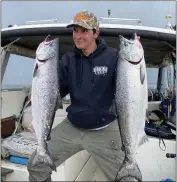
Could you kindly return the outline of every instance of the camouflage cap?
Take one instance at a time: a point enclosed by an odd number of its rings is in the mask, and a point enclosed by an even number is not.
[[[87,29],[98,29],[99,27],[99,22],[96,17],[93,13],[88,11],[83,11],[85,12],[81,12],[77,14],[74,18],[73,22],[70,24],[66,26],[68,28],[73,26],[74,25],[78,25],[83,27]]]

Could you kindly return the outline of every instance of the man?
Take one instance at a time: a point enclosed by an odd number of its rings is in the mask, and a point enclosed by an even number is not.
[[[115,70],[117,61],[117,53],[116,49],[110,48],[107,46],[103,39],[99,39],[99,23],[96,17],[93,13],[87,11],[78,13],[75,17],[73,23],[66,27],[73,27],[73,39],[75,44],[72,51],[64,55],[61,62],[60,79],[61,96],[64,97],[69,93],[71,98],[71,105],[67,108],[68,116],[63,122],[53,129],[51,133],[51,139],[48,144],[49,150],[50,153],[55,162],[56,166],[58,166],[71,156],[80,151],[85,149],[89,152],[95,161],[105,174],[109,181],[113,181],[123,161],[124,155],[121,149],[122,142],[121,141],[118,125],[112,106],[114,95]],[[44,164],[37,166],[32,166],[31,162],[33,158],[34,154],[33,154],[28,164],[29,178],[30,181],[51,181],[51,174],[52,170]]]

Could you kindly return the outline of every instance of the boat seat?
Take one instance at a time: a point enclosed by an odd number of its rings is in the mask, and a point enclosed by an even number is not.
[[[1,155],[5,158],[9,157],[10,155],[14,155],[20,157],[29,157],[34,150],[37,144],[36,135],[35,137],[34,129],[32,123],[32,118],[31,105],[24,110],[24,112],[22,120],[22,126],[24,129],[23,131],[19,133],[4,139],[2,139],[1,151],[2,151]],[[67,103],[63,104],[64,109],[58,109],[55,116],[53,126],[52,128],[54,128],[59,124],[65,119],[67,115],[66,108],[67,106],[68,108],[69,104],[70,103],[66,104]],[[158,107],[158,106],[160,102],[149,102],[149,109],[152,110]]]
[[[10,136],[6,138],[1,140],[1,155],[3,158],[7,158],[11,155],[19,157],[22,157],[29,158],[32,153],[33,153],[37,146],[37,140],[34,134],[29,132],[20,132],[22,133],[15,134]]]
[[[37,140],[35,135],[33,131],[34,130],[32,126],[32,121],[31,107],[29,107],[25,109],[25,110],[22,121],[22,126],[24,127],[24,131],[21,132],[4,139],[2,139],[1,144],[1,154],[3,158],[2,161],[2,167],[6,167],[10,169],[14,169],[14,174],[7,175],[6,179],[8,180],[6,181],[19,181],[19,177],[22,172],[23,172],[23,176],[20,177],[20,182],[21,180],[26,181],[28,181],[28,175],[27,166],[25,165],[20,164],[16,164],[7,159],[11,155],[19,157],[22,157],[29,158],[35,149],[37,145]],[[87,162],[90,158],[90,154],[86,151],[84,150],[79,152],[72,156],[59,166],[58,165],[57,172],[52,172],[52,177],[53,181],[75,181]],[[65,103],[63,107],[64,107],[63,110],[57,110],[56,115],[54,121],[53,128],[55,127],[64,120],[66,116],[66,112],[65,110],[69,103]]]
[[[24,111],[22,121],[22,126],[24,129],[24,130],[20,132],[1,140],[1,154],[3,158],[6,158],[12,155],[20,157],[25,157],[29,158],[29,157],[35,149],[37,146],[37,141],[32,123],[32,117],[31,106],[28,106]],[[53,128],[54,128],[59,124],[65,119],[67,114],[65,110],[66,110],[66,107],[70,104],[64,104],[63,107],[63,109],[58,109],[56,112],[55,118],[54,121],[52,129]]]

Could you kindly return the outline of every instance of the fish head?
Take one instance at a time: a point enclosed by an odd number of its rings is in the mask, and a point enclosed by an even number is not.
[[[124,61],[128,61],[129,63],[134,64],[136,65],[140,63],[144,56],[144,51],[139,39],[141,39],[136,35],[138,34],[134,33],[132,38],[130,39],[128,39],[124,37],[121,35],[119,35],[119,39],[120,45],[119,50],[119,54],[123,59]]]
[[[36,60],[38,64],[44,64],[46,61],[50,59],[51,60],[56,54],[57,56],[56,49],[57,51],[58,42],[57,44],[58,38],[55,39],[51,39],[51,36],[50,35],[46,37],[44,41],[40,43],[36,51]]]

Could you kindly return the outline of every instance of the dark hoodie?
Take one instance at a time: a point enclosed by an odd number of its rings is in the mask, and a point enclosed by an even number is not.
[[[74,45],[72,52],[66,53],[63,57],[60,63],[60,84],[61,96],[63,97],[70,92],[71,104],[66,110],[68,113],[68,118],[71,123],[76,126],[82,128],[92,129],[104,126],[111,122],[115,119],[115,113],[110,109],[112,105],[114,96],[114,92],[115,70],[117,62],[117,53],[116,49],[111,48],[107,46],[103,39],[97,41],[97,49],[92,53],[88,56],[84,55],[81,50],[77,49]]]

